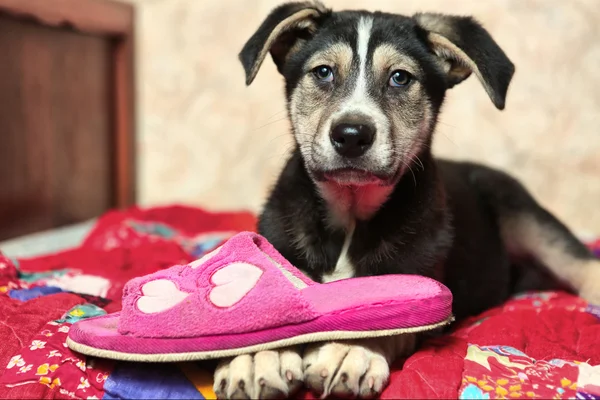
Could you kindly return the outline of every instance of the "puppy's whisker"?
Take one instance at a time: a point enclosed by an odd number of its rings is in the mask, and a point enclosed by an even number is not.
[[[283,117],[283,118],[278,119],[267,123],[254,129],[253,131],[255,132],[266,127],[279,122],[286,121],[287,121],[287,117]]]
[[[438,118],[438,123],[437,121],[438,126],[441,125],[442,125],[453,128],[453,129],[457,129],[457,127],[453,125],[446,123],[441,120],[441,118]]]
[[[424,165],[422,161],[417,154],[416,156],[415,154],[415,157],[419,163],[422,170],[424,171],[425,169]]]
[[[288,111],[284,108],[283,110],[279,111],[267,118],[267,121],[282,113]]]
[[[401,160],[401,161],[405,167],[407,167],[411,173],[413,177],[415,187],[417,186],[416,177],[412,168],[411,167],[410,163],[408,163],[402,159]]]
[[[458,148],[459,147],[446,133],[444,129],[438,129],[440,128],[436,129],[436,135],[440,135],[439,134],[443,135],[444,138],[453,145]]]
[[[284,132],[275,136],[270,139],[270,143],[271,143],[276,140],[279,140],[285,137],[286,138],[289,140],[289,139],[293,139],[289,133],[290,132],[286,132],[288,131]]]

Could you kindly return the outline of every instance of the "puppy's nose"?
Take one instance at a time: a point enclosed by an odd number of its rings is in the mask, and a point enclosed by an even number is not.
[[[338,154],[348,158],[355,158],[361,156],[370,148],[374,141],[375,135],[375,129],[373,125],[368,124],[339,123],[332,128],[330,135],[331,142]]]

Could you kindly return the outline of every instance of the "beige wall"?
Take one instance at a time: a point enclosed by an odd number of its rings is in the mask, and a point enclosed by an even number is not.
[[[129,0],[138,4],[139,169],[140,199],[143,205],[183,202],[215,209],[259,209],[270,186],[278,174],[290,145],[290,136],[284,110],[282,80],[269,59],[250,88],[244,87],[244,77],[236,56],[244,42],[278,0]],[[330,0],[327,4],[335,9],[364,8],[409,14],[419,11],[435,11],[474,15],[485,25],[518,67],[509,93],[506,111],[500,112],[495,109],[473,77],[450,92],[437,134],[435,149],[438,155],[479,161],[508,170],[523,180],[541,202],[579,231],[600,233],[600,6],[599,0],[370,0],[352,1]]]

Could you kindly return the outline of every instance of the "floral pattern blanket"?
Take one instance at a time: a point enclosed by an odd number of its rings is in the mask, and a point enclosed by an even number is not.
[[[89,358],[72,352],[64,344],[71,324],[79,320],[119,310],[123,285],[133,277],[150,273],[177,263],[187,263],[210,251],[236,232],[255,229],[256,217],[247,213],[210,213],[190,207],[175,206],[110,212],[101,218],[80,247],[41,257],[16,260],[0,255],[0,398],[161,399],[195,399],[212,398],[212,363],[136,364]],[[415,354],[393,366],[390,383],[381,398],[482,398],[563,398],[600,399],[600,309],[572,295],[561,292],[526,293],[511,299],[501,306],[461,323],[450,334],[432,339]],[[589,244],[600,256],[600,241]],[[301,393],[300,398],[312,398],[311,393]]]

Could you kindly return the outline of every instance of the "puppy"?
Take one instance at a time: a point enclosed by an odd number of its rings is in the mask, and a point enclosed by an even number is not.
[[[475,74],[496,107],[502,111],[514,66],[484,28],[471,18],[425,13],[410,17],[377,12],[355,11],[333,12],[317,2],[286,3],[272,11],[241,51],[240,58],[246,73],[246,83],[251,84],[268,53],[285,79],[288,112],[296,145],[260,216],[259,231],[289,260],[316,281],[325,282],[352,277],[385,274],[423,274],[445,283],[454,294],[453,310],[458,319],[495,307],[517,291],[569,288],[591,302],[600,302],[600,264],[566,227],[542,207],[517,181],[502,172],[475,164],[436,160],[431,153],[432,137],[446,90]],[[292,348],[241,356],[221,362],[215,373],[215,390],[220,398],[277,398],[291,396],[303,383],[320,396],[376,397],[386,385],[391,361],[414,350],[415,338],[404,336],[376,340],[319,344],[305,349]]]

